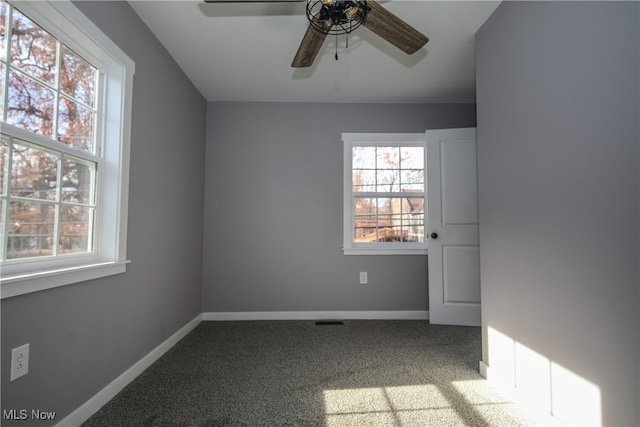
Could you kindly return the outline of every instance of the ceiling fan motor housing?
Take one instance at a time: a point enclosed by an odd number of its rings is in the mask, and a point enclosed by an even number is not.
[[[325,34],[336,34],[334,35],[348,34],[363,24],[367,14],[371,10],[365,0],[308,0],[306,7],[307,16],[311,25],[317,30]]]

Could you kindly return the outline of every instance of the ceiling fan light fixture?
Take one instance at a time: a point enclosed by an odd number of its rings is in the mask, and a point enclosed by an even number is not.
[[[330,34],[335,35],[348,34],[363,24],[367,14],[371,10],[366,0],[307,0],[306,9],[307,17],[312,27],[324,34]]]
[[[345,14],[348,19],[352,21],[358,19],[361,13],[361,9],[360,9],[356,7],[350,7],[345,10]]]

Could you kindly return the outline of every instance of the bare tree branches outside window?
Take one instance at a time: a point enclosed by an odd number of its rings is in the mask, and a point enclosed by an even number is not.
[[[353,146],[352,151],[352,185],[354,216],[354,241],[359,243],[368,242],[424,242],[424,185],[425,181],[424,158],[424,148],[412,146],[372,146]]]
[[[98,70],[87,61],[7,2],[0,1],[0,69],[1,89],[0,112],[3,123],[58,142],[71,150],[55,149],[55,143],[42,144],[38,138],[18,138],[3,132],[0,144],[0,194],[1,198],[0,221],[3,260],[32,257],[55,256],[71,253],[84,253],[93,251],[95,203],[95,181],[97,168],[95,128],[97,111],[96,99]]]

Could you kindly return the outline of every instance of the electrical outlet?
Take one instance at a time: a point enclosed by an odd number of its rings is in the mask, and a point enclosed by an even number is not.
[[[367,284],[368,282],[368,276],[367,272],[360,272],[360,284]]]
[[[13,381],[27,374],[28,373],[29,351],[29,342],[19,347],[12,349],[11,356],[11,368],[10,381]]]

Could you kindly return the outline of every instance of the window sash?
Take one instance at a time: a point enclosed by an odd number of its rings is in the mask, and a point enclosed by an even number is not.
[[[78,46],[76,51],[73,47],[74,43],[67,43],[70,39],[63,37],[59,30],[51,31],[45,24],[49,21],[40,22],[29,13],[25,12],[23,8],[29,9],[26,3],[15,2],[7,3],[7,13],[5,41],[4,46],[5,50],[0,60],[3,66],[3,74],[0,78],[4,83],[4,92],[0,101],[2,114],[0,120],[4,125],[11,125],[8,121],[9,82],[12,73],[30,81],[53,93],[52,108],[53,108],[52,133],[50,139],[61,142],[66,145],[61,139],[75,137],[59,134],[62,116],[60,107],[64,99],[75,103],[82,109],[89,111],[93,118],[91,133],[91,146],[90,150],[74,148],[78,151],[87,152],[91,154],[99,153],[100,147],[100,118],[101,114],[100,103],[103,92],[103,79],[99,77],[104,75],[104,68],[98,60],[85,49]],[[13,22],[13,12],[14,8],[37,26],[45,31],[55,40],[56,57],[54,81],[50,82],[44,80],[13,63],[11,59]],[[74,54],[96,69],[93,77],[94,97],[92,106],[77,97],[67,93],[61,86],[63,69],[62,65],[65,51]],[[18,3],[17,7],[11,3]],[[30,133],[38,135],[35,131]]]
[[[423,201],[420,205],[424,206],[424,198],[417,195],[408,196],[404,195],[396,196],[391,193],[383,197],[359,196],[354,194],[353,201],[354,210],[353,217],[353,244],[365,243],[364,244],[387,242],[400,243],[423,243],[425,238],[424,211],[413,212],[410,199]],[[356,206],[363,204],[364,210],[356,213]]]
[[[3,173],[4,178],[3,187],[1,191],[1,216],[0,263],[4,269],[13,264],[21,263],[32,260],[50,259],[63,256],[81,256],[86,253],[96,255],[95,233],[96,197],[96,178],[98,165],[101,159],[89,156],[89,160],[80,158],[74,149],[69,154],[43,147],[25,140],[13,137],[3,129],[3,141],[7,142],[6,162]],[[12,185],[13,177],[13,153],[15,144],[31,149],[50,154],[56,157],[56,186],[47,188],[54,191],[55,197],[31,197],[27,195],[18,195],[13,192],[19,189]],[[49,205],[54,209],[54,215],[49,236],[51,241],[49,249],[51,253],[32,256],[15,255],[15,239],[26,241],[34,237],[46,237],[42,235],[33,235],[33,232],[19,233],[12,233],[10,224],[12,212],[11,208],[14,203]],[[61,247],[62,241],[72,236],[67,233],[64,226],[65,220],[64,212],[71,209],[85,210],[88,215],[86,237],[86,250],[67,253]],[[88,194],[83,202],[69,200],[65,200],[65,193],[63,183],[63,171],[65,162],[71,162],[89,167],[89,177]],[[77,228],[82,229],[84,222],[75,221]],[[28,223],[22,228],[28,228],[36,223]],[[22,128],[20,133],[26,133]]]

